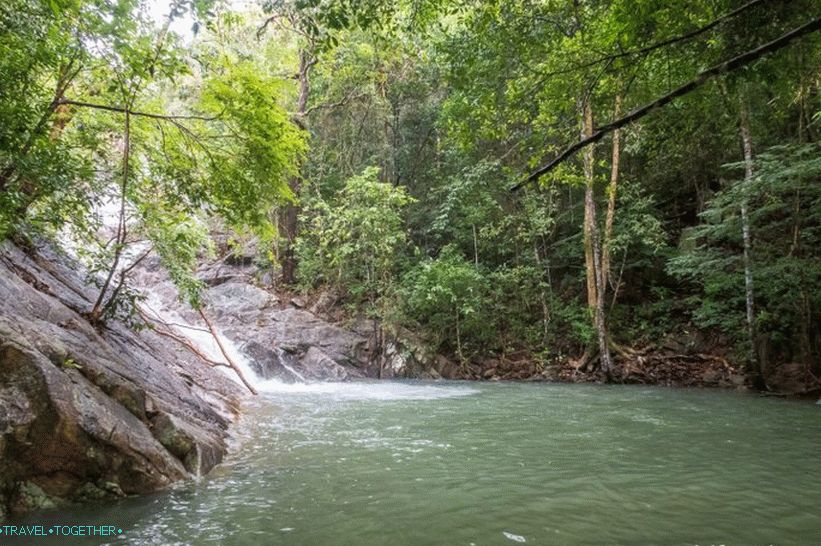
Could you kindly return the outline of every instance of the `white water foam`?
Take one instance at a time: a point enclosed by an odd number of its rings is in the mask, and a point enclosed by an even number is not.
[[[274,350],[278,357],[280,365],[294,377],[303,383],[307,382],[306,378],[300,373],[287,363],[289,357],[281,348],[277,346]]]
[[[381,401],[404,400],[429,400],[467,396],[479,393],[478,389],[472,387],[424,385],[410,383],[370,381],[354,382],[289,383],[285,383],[278,380],[266,380],[254,385],[262,393],[272,395],[281,394],[318,395],[333,398],[337,400],[370,400]]]

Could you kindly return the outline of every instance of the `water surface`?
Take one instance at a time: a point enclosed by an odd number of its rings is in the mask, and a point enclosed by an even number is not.
[[[30,516],[28,523],[117,524],[124,532],[115,544],[479,544],[765,544],[821,544],[821,406],[726,391],[554,384],[381,382],[350,384],[284,385],[269,382],[238,428],[234,455],[199,483],[187,483],[159,495]]]

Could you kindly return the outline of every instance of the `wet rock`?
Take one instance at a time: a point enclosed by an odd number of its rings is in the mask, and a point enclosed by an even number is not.
[[[799,394],[807,391],[807,385],[811,385],[814,383],[810,377],[805,364],[795,362],[793,363],[788,362],[781,364],[773,369],[767,370],[768,372],[765,379],[767,388],[772,391],[784,394]]]
[[[333,306],[334,298],[330,293],[320,297],[310,309],[308,299],[298,296],[282,301],[273,293],[250,282],[260,274],[255,265],[227,265],[224,259],[213,264],[205,265],[198,275],[202,278],[208,277],[219,278],[206,292],[206,310],[219,332],[227,338],[248,358],[249,364],[257,376],[263,379],[279,379],[284,381],[325,380],[339,381],[379,375],[379,360],[373,356],[376,350],[372,345],[373,321],[366,321],[352,325],[340,325],[318,315],[326,305]],[[166,274],[149,264],[144,270],[141,266],[136,273],[137,285],[150,289],[156,301],[151,302],[161,311],[176,314],[191,323],[201,324],[200,318],[176,300],[176,292]],[[419,377],[433,360],[413,343],[397,342],[392,349],[388,340],[389,356],[382,359],[386,370],[385,377]],[[224,279],[215,275],[224,275],[228,269],[234,277]]]
[[[313,346],[308,348],[304,355],[299,359],[303,373],[306,379],[341,381],[365,377],[360,371],[339,364],[319,348]]]
[[[256,299],[256,307],[244,306],[241,313],[233,305],[220,309],[213,302],[213,312],[218,318],[217,322],[222,333],[234,341],[249,358],[259,375],[265,378],[278,377],[293,381],[293,370],[303,377],[321,380],[342,380],[365,376],[364,370],[369,362],[366,338],[321,319],[308,311],[294,308],[275,309],[264,306],[264,298]]]

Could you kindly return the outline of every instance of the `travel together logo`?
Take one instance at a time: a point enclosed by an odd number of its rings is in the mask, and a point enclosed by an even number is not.
[[[13,537],[79,537],[83,536],[96,537],[108,537],[122,535],[122,529],[116,526],[110,525],[54,525],[47,527],[43,525],[0,525],[0,536]]]

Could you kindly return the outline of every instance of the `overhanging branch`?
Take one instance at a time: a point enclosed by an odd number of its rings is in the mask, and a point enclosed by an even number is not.
[[[699,73],[693,79],[665,95],[645,105],[635,109],[623,117],[599,128],[592,134],[568,147],[554,159],[511,187],[512,192],[518,190],[525,185],[534,182],[583,148],[600,140],[609,133],[636,121],[653,111],[666,105],[674,100],[695,90],[714,77],[731,72],[748,64],[762,57],[785,47],[798,38],[821,29],[821,18],[817,18],[785,34],[774,40],[721,63]]]
[[[213,121],[219,119],[220,116],[175,115],[167,115],[137,111],[122,107],[92,103],[67,99],[61,99],[57,101],[57,105],[69,105],[88,108],[108,111],[122,113],[129,113],[130,115],[162,120],[190,120]]]

